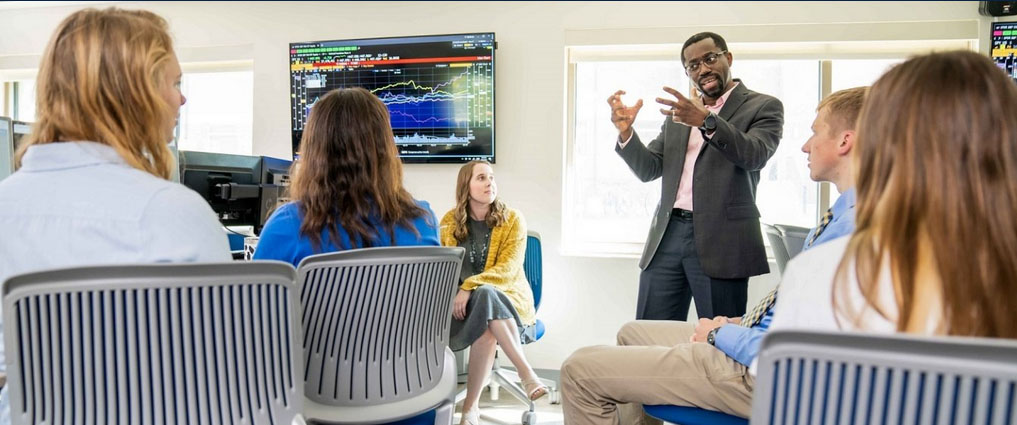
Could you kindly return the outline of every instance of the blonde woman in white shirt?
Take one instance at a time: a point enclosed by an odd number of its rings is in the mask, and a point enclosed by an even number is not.
[[[198,194],[168,179],[175,164],[169,146],[180,108],[187,101],[180,91],[180,69],[165,20],[149,11],[112,9],[86,9],[70,15],[57,28],[43,55],[37,81],[37,120],[26,144],[15,154],[22,167],[0,184],[0,281],[13,275],[42,269],[90,264],[231,260],[226,237],[210,207]]]
[[[958,51],[918,56],[891,69],[872,86],[859,118],[855,148],[857,185],[856,230],[852,235],[805,252],[791,262],[783,280],[771,329],[835,329],[882,332],[1016,338],[1017,290],[1017,146],[1017,85],[987,58],[974,52]]]
[[[37,79],[36,121],[28,142],[16,155],[21,169],[0,182],[0,281],[25,272],[82,265],[232,260],[225,235],[210,207],[196,193],[168,179],[175,164],[168,147],[184,97],[180,92],[180,67],[175,56],[165,20],[151,12],[86,9],[70,15],[58,27],[44,53]],[[0,424],[9,423],[6,388],[0,394]],[[0,356],[0,373],[5,364]]]

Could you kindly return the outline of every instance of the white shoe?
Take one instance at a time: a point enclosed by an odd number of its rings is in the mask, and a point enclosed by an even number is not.
[[[479,417],[479,408],[475,407],[468,411],[462,411],[460,425],[481,425]]]

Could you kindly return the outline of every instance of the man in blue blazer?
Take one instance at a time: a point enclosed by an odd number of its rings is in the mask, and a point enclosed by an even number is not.
[[[640,180],[648,182],[662,177],[661,197],[640,262],[641,271],[636,318],[651,320],[686,320],[690,299],[694,297],[699,317],[739,316],[745,313],[748,277],[769,272],[763,243],[755,197],[760,171],[776,150],[782,134],[783,106],[779,99],[749,90],[744,83],[731,77],[730,67],[733,58],[723,38],[713,33],[705,32],[691,36],[682,47],[682,62],[690,79],[697,89],[689,98],[669,87],[664,88],[674,99],[656,98],[665,117],[660,134],[645,146],[631,126],[642,105],[642,99],[632,106],[623,104],[620,90],[607,99],[612,111],[612,120],[619,132],[616,151]]]

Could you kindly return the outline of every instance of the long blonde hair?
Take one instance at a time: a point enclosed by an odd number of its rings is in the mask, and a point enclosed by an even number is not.
[[[915,314],[922,284],[936,284],[943,310],[928,312],[941,318],[937,332],[955,335],[1017,338],[1017,304],[1012,300],[1017,288],[1017,149],[1017,86],[987,58],[972,52],[957,51],[918,56],[888,71],[871,87],[858,122],[854,162],[857,181],[856,228],[837,273],[834,300],[838,313],[860,327],[861,311],[847,301],[849,267],[854,264],[859,289],[869,307],[885,318],[897,321],[897,330],[906,332],[915,319],[928,319]],[[886,269],[892,278],[897,314],[892,316],[879,302],[879,277]],[[929,281],[918,282],[917,274],[929,276]]]
[[[468,236],[469,205],[470,195],[470,184],[473,174],[473,170],[476,165],[481,164],[491,165],[488,161],[480,160],[474,160],[462,166],[458,173],[456,187],[456,206],[454,212],[454,221],[453,235],[458,242],[464,241]],[[497,227],[505,223],[507,220],[506,213],[507,207],[500,199],[496,197],[484,219],[487,225],[492,228]]]
[[[92,141],[110,145],[131,166],[163,178],[169,178],[173,164],[164,125],[175,112],[160,95],[160,80],[173,53],[172,42],[164,19],[150,12],[110,8],[105,10],[87,9],[73,13],[58,26],[43,55],[37,79],[36,112],[37,120],[26,142],[15,155],[19,164],[28,146],[69,141]]]

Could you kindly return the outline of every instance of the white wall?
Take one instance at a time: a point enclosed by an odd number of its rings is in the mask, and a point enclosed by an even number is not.
[[[694,31],[682,27],[708,28],[712,25],[758,25],[759,34],[768,34],[773,24],[925,22],[933,33],[939,21],[973,20],[986,35],[988,19],[977,16],[977,2],[618,2],[614,3],[534,2],[425,2],[305,3],[129,2],[122,7],[150,9],[168,19],[182,61],[229,59],[254,59],[254,154],[287,157],[290,153],[287,43],[312,40],[491,31],[497,33],[497,171],[503,199],[524,212],[531,229],[541,232],[544,243],[545,293],[540,315],[550,329],[544,339],[526,349],[535,367],[556,368],[575,348],[592,344],[613,344],[615,331],[634,314],[639,269],[635,259],[561,257],[560,253],[561,215],[566,32],[586,34],[600,30],[627,40],[631,34],[674,34],[674,38],[652,42],[679,44]],[[9,8],[0,5],[0,68],[34,68],[53,29],[62,18],[82,5]],[[457,165],[407,165],[406,184],[418,198],[428,200],[439,216],[453,205],[453,186]],[[776,283],[776,277],[769,275],[750,280],[750,303],[754,303]],[[604,149],[611,149],[612,140],[604,140]]]

